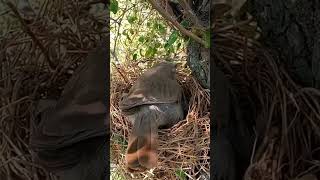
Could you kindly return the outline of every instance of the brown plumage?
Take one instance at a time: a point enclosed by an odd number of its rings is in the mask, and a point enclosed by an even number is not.
[[[157,165],[158,156],[157,153],[157,136],[159,127],[169,127],[173,125],[183,118],[183,112],[181,102],[181,88],[175,77],[176,69],[174,64],[166,62],[162,62],[147,71],[142,75],[139,78],[131,88],[128,94],[125,94],[119,104],[122,113],[127,116],[128,120],[133,124],[133,128],[129,138],[126,156],[126,162],[128,170],[132,172],[137,171],[142,171],[153,168]]]
[[[107,165],[108,163],[107,156],[109,149],[106,142],[109,132],[108,127],[109,119],[107,106],[108,102],[108,98],[106,92],[108,79],[107,74],[108,70],[106,58],[109,52],[107,47],[103,43],[95,49],[91,51],[85,60],[81,64],[65,86],[60,98],[55,100],[40,100],[35,113],[35,118],[31,118],[30,146],[32,150],[32,156],[34,163],[38,164],[56,175],[59,180],[103,180],[107,178]]]

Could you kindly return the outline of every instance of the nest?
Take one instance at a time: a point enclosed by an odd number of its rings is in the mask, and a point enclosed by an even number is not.
[[[318,160],[320,159],[319,152],[320,136],[319,132],[320,124],[320,91],[314,88],[301,86],[293,79],[286,69],[286,65],[277,58],[276,53],[262,46],[256,39],[259,34],[256,30],[256,23],[249,19],[235,23],[227,21],[221,18],[216,21],[214,25],[213,47],[214,51],[212,59],[221,67],[232,83],[235,90],[237,91],[241,101],[252,101],[255,107],[249,111],[256,112],[255,124],[257,133],[260,135],[262,141],[260,145],[253,147],[251,163],[245,174],[245,180],[266,180],[277,179],[277,180],[298,178],[308,173],[318,175],[320,167]]]
[[[29,146],[29,123],[31,118],[34,118],[34,111],[36,103],[41,98],[45,99],[50,98],[57,99],[60,95],[63,87],[71,76],[81,61],[86,57],[88,52],[96,46],[101,37],[108,34],[108,23],[106,19],[108,16],[108,12],[102,8],[98,1],[31,1],[34,9],[35,10],[33,16],[26,16],[12,3],[0,5],[8,10],[1,14],[1,20],[5,19],[8,21],[0,22],[3,35],[0,40],[0,92],[1,96],[0,119],[0,179],[17,180],[22,180],[55,179],[52,175],[48,174],[43,168],[32,163]]]
[[[38,10],[33,18],[24,19],[18,12],[15,6],[8,7],[8,11],[0,16],[13,15],[14,22],[10,21],[1,29],[7,32],[0,40],[1,49],[0,54],[0,92],[1,96],[0,119],[0,179],[28,180],[49,179],[55,179],[40,167],[32,163],[29,146],[29,120],[33,118],[35,103],[39,98],[58,98],[64,85],[71,76],[74,70],[100,37],[109,32],[100,27],[107,27],[106,19],[108,15],[108,11],[94,16],[87,9],[97,1],[41,1],[38,5]],[[288,179],[302,176],[307,173],[316,173],[319,168],[320,120],[320,91],[313,88],[302,87],[293,80],[283,64],[268,50],[264,48],[250,35],[253,29],[247,21],[235,24],[218,21],[215,25],[213,36],[214,60],[224,67],[224,71],[242,96],[253,101],[256,105],[257,117],[256,121],[257,127],[265,127],[263,144],[253,150],[251,164],[246,173],[246,179],[251,180]],[[132,82],[138,77],[142,70],[132,64],[133,69],[129,66],[121,67],[112,74],[111,102],[112,132],[112,161],[116,166],[117,172],[126,179],[139,179],[147,177],[155,179],[178,179],[177,176],[186,176],[194,179],[209,172],[209,93],[198,84],[187,72],[179,71],[179,80],[189,101],[189,109],[187,118],[170,129],[160,131],[159,153],[160,157],[159,167],[152,172],[141,173],[133,177],[125,171],[124,162],[124,156],[126,148],[126,141],[131,126],[121,114],[117,104],[122,93],[128,90]]]
[[[188,73],[186,69],[179,70],[178,75],[178,80],[182,87],[184,95],[189,103],[189,109],[185,119],[181,121],[169,129],[164,129],[159,131],[159,142],[158,151],[159,159],[158,166],[153,170],[142,173],[131,174],[127,172],[125,165],[125,154],[127,146],[127,139],[132,126],[120,112],[118,105],[122,93],[127,92],[132,84],[142,71],[136,64],[132,64],[119,67],[116,72],[112,73],[111,88],[111,107],[110,111],[111,115],[111,162],[115,164],[113,171],[123,179],[169,179],[178,179],[182,176],[191,179],[195,179],[209,174],[209,155],[210,133],[210,115],[209,111],[210,105],[210,98],[209,91],[202,88],[196,80]]]

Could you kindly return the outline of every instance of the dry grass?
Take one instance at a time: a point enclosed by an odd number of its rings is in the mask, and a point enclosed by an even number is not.
[[[84,1],[80,2],[72,1],[52,1],[47,0],[37,3],[33,2],[39,8],[34,17],[25,21],[22,15],[17,13],[17,8],[13,5],[11,7],[1,4],[7,11],[2,14],[0,18],[4,19],[8,18],[10,23],[4,23],[1,27],[4,33],[0,40],[0,92],[1,96],[0,115],[0,179],[17,180],[22,180],[55,179],[41,168],[32,163],[29,146],[29,121],[33,118],[35,104],[39,98],[58,98],[64,85],[71,76],[74,70],[86,55],[89,50],[93,48],[102,35],[109,33],[101,27],[107,27],[106,20],[108,12],[105,11],[99,14],[93,14],[88,12],[89,4],[93,1]]]
[[[133,175],[128,173],[125,168],[125,161],[124,157],[127,144],[128,135],[131,129],[131,125],[120,112],[118,105],[118,103],[122,93],[128,91],[133,81],[138,77],[141,72],[140,68],[137,67],[133,68],[134,64],[125,65],[118,69],[118,71],[112,74],[111,101],[111,127],[112,131],[111,146],[112,162],[117,165],[116,169],[120,172],[125,179],[140,179],[144,178],[149,179],[178,179],[177,172],[182,171],[191,179],[195,179],[200,176],[201,172],[205,172],[209,173],[209,154],[210,132],[210,112],[209,114],[210,100],[209,91],[202,88],[192,76],[190,76],[186,69],[180,70],[178,74],[178,79],[184,90],[184,94],[189,100],[189,109],[187,117],[170,129],[161,130],[159,133],[159,146],[158,150],[159,156],[159,160],[158,167],[153,170],[153,172],[147,172]]]
[[[0,179],[20,180],[54,179],[41,168],[31,163],[30,149],[28,148],[29,136],[29,121],[33,116],[35,102],[41,98],[58,98],[63,86],[70,77],[80,61],[95,44],[102,34],[106,34],[108,30],[101,30],[100,26],[106,26],[105,21],[106,15],[93,16],[85,9],[91,1],[84,1],[77,3],[70,1],[47,1],[40,2],[37,18],[32,21],[23,21],[15,13],[14,18],[18,27],[9,26],[3,27],[7,32],[0,40],[0,92],[1,96],[0,115]],[[256,120],[257,128],[265,127],[265,137],[261,146],[254,151],[251,165],[247,173],[247,179],[288,179],[319,170],[320,118],[320,93],[317,89],[302,87],[295,83],[285,69],[284,65],[253,39],[252,27],[246,22],[235,25],[224,22],[216,22],[213,45],[215,49],[214,60],[223,65],[224,69],[242,96],[250,98],[256,105],[258,116]],[[160,165],[153,172],[137,175],[136,179],[143,177],[154,177],[154,179],[176,179],[176,171],[180,169],[193,178],[201,171],[209,172],[208,146],[209,142],[209,93],[203,89],[199,85],[187,72],[179,71],[179,80],[184,88],[185,93],[189,98],[189,112],[187,118],[172,128],[160,132]],[[122,75],[118,71],[112,74],[111,104],[112,126],[112,140],[113,162],[119,164],[118,170],[128,179],[133,178],[124,171],[124,154],[130,126],[117,108],[117,103],[122,92],[127,91],[132,83],[141,71],[136,65],[118,68]],[[8,11],[12,15],[14,8]],[[58,19],[63,22],[57,24]]]
[[[319,175],[320,169],[319,159],[320,143],[320,90],[308,87],[303,87],[296,83],[287,72],[284,64],[278,59],[275,53],[263,47],[255,38],[257,34],[255,24],[247,20],[234,24],[219,18],[215,24],[214,30],[213,45],[215,50],[213,60],[222,67],[235,87],[241,98],[250,100],[255,104],[255,108],[250,111],[257,111],[256,124],[256,130],[261,134],[262,140],[262,144],[257,148],[253,149],[251,164],[246,173],[246,180],[276,180],[289,179],[299,177],[307,173],[314,173]]]

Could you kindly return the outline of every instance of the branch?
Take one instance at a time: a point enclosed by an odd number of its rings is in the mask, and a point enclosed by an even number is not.
[[[181,33],[189,37],[199,43],[205,47],[206,47],[206,42],[204,41],[200,38],[194,34],[183,27],[183,26],[170,16],[170,14],[165,11],[155,0],[148,0],[149,2],[153,7],[155,9],[167,20],[173,24]]]
[[[200,22],[198,18],[194,13],[189,4],[184,0],[178,0],[185,11],[185,14],[196,27],[203,28],[203,27]]]

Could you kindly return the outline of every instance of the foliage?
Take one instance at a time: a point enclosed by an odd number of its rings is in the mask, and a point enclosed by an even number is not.
[[[129,61],[135,61],[156,58],[173,58],[178,54],[184,51],[185,40],[181,36],[180,32],[171,28],[164,19],[160,16],[156,10],[152,9],[151,5],[146,0],[112,0],[110,4],[111,18],[111,25],[110,29],[111,39],[111,60],[119,63]]]
[[[179,177],[180,180],[186,180],[187,178],[186,174],[182,169],[178,169],[177,171],[176,169],[176,176]]]

